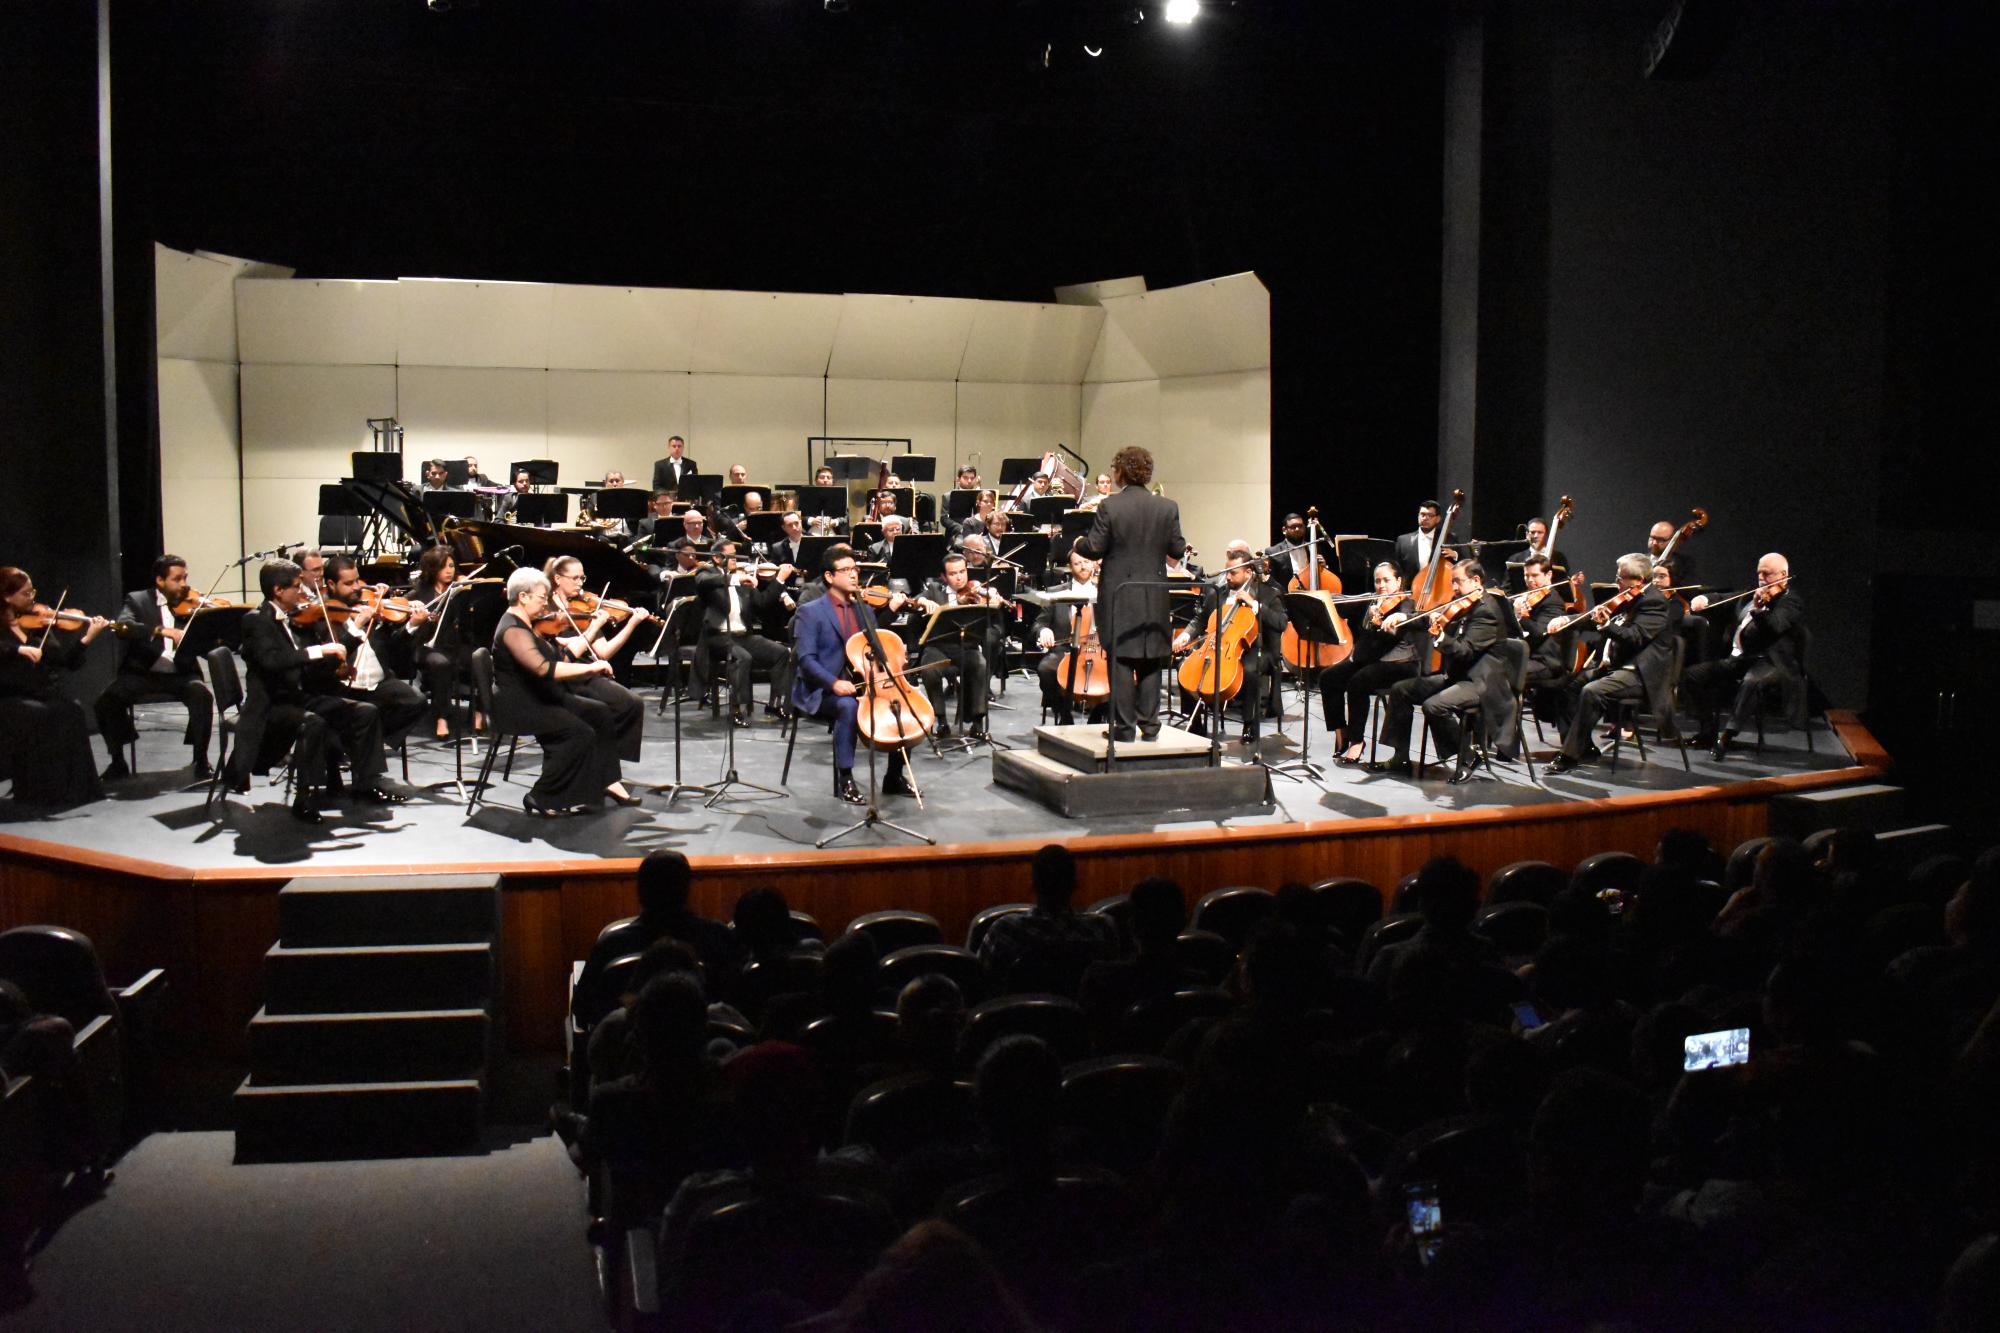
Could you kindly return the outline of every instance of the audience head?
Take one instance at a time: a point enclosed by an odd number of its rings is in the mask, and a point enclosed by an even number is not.
[[[641,861],[637,874],[637,891],[642,914],[676,913],[686,909],[691,881],[691,869],[686,857],[678,851],[662,849],[650,852]]]
[[[686,971],[668,971],[650,978],[639,991],[631,1010],[634,1036],[651,1069],[667,1063],[683,1065],[699,1058],[706,1040],[707,1002],[699,978]]]
[[[1051,1047],[1040,1038],[1017,1033],[994,1042],[980,1058],[975,1071],[975,1107],[980,1123],[995,1146],[1011,1157],[1023,1154],[1038,1155],[1046,1150],[1054,1133],[1061,1089],[1061,1062]]]
[[[827,946],[824,956],[822,983],[825,999],[831,1011],[837,1013],[865,1011],[872,1008],[878,983],[880,952],[875,940],[863,933],[849,931]]]
[[[1186,927],[1187,909],[1182,887],[1173,880],[1159,875],[1140,880],[1129,893],[1130,929],[1141,952],[1152,952],[1169,948]]]
[[[628,1006],[651,979],[660,976],[675,973],[690,975],[705,992],[705,970],[693,947],[668,935],[656,940],[642,952],[629,977],[630,993],[623,999]]]
[[[737,934],[752,956],[769,957],[789,952],[796,940],[788,902],[775,887],[760,886],[747,891],[739,897],[733,910],[732,921]]]
[[[822,1098],[821,1080],[807,1051],[795,1044],[766,1041],[744,1050],[724,1066],[732,1094],[737,1126],[752,1161],[753,1172],[761,1178],[796,1178],[809,1169],[813,1159],[814,1131]]]
[[[1800,842],[1789,838],[1775,838],[1759,852],[1751,885],[1764,905],[1787,915],[1800,913],[1812,907],[1819,884],[1819,876],[1811,855]]]
[[[1684,828],[1671,828],[1662,833],[1656,846],[1654,860],[1656,865],[1673,867],[1684,871],[1692,878],[1704,878],[1712,866],[1715,854],[1708,838],[1698,831]]]
[[[966,1234],[939,1219],[920,1222],[887,1249],[858,1282],[832,1316],[829,1333],[924,1333],[947,1326],[961,1333],[1032,1333],[1035,1323],[982,1248]]]
[[[1463,931],[1469,928],[1478,908],[1480,883],[1478,875],[1453,856],[1433,858],[1419,869],[1412,896],[1429,929],[1440,931]]]
[[[1977,1238],[1961,1252],[1946,1274],[1940,1295],[1936,1326],[1939,1333],[1972,1333],[1976,1330],[1991,1327],[1994,1311],[2000,1308],[2000,1235],[1988,1233]]]
[[[1033,889],[1038,906],[1045,911],[1060,912],[1069,910],[1077,884],[1077,875],[1074,857],[1064,845],[1052,843],[1043,846],[1034,853],[1030,864]]]
[[[964,1025],[966,1008],[962,991],[955,981],[943,974],[931,973],[916,978],[906,984],[898,994],[896,1005],[899,1040],[910,1053],[929,1064],[947,1065],[953,1057]]]

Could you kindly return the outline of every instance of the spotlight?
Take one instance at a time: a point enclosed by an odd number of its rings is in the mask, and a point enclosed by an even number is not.
[[[1200,12],[1200,0],[1167,0],[1163,17],[1166,22],[1181,25],[1191,24]]]

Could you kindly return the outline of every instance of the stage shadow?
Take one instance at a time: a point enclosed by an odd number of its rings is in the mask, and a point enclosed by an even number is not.
[[[191,768],[184,767],[177,770],[142,772],[105,786],[106,799],[115,802],[135,802],[151,800],[183,791],[205,791],[209,785],[208,780],[195,778]]]
[[[248,807],[233,799],[154,814],[154,822],[176,831],[208,825],[195,841],[205,842],[226,834],[233,836],[232,854],[264,864],[295,864],[322,853],[353,850],[366,846],[370,837],[397,833],[412,826],[408,823],[391,823],[389,810],[372,810],[360,817],[334,806],[320,811],[326,822],[318,827],[301,823],[292,816],[288,806],[280,802],[262,802]]]
[[[655,822],[655,812],[646,808],[621,807],[583,815],[555,818],[530,815],[517,807],[483,805],[464,823],[468,827],[521,844],[540,843],[580,855],[607,857],[641,855],[650,850],[683,846],[694,830],[672,829]]]
[[[1384,817],[1390,813],[1387,806],[1374,802],[1362,800],[1337,790],[1324,792],[1315,804],[1320,808],[1345,817],[1358,819]]]

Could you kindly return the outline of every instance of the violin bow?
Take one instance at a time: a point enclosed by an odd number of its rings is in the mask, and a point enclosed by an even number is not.
[[[66,586],[59,598],[54,611],[43,628],[42,634],[36,645],[38,655],[44,650],[49,636],[56,624],[67,598],[69,590]]]

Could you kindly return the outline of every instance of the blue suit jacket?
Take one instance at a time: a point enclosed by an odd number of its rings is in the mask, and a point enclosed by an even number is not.
[[[825,594],[801,605],[793,620],[793,635],[799,666],[792,687],[793,705],[804,715],[818,715],[835,678],[846,669],[845,637],[841,632],[833,597]],[[873,610],[858,601],[852,604],[859,624],[875,624]]]

